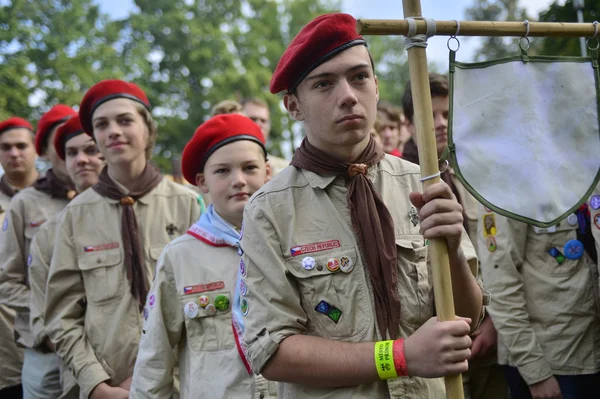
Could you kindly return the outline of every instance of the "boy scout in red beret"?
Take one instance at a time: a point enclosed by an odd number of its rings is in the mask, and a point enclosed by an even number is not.
[[[269,383],[260,376],[254,378],[240,356],[232,328],[231,313],[239,262],[237,253],[244,206],[252,195],[270,179],[271,171],[266,159],[265,140],[258,125],[246,117],[238,114],[224,114],[213,117],[199,127],[182,154],[182,169],[186,180],[193,181],[205,192],[210,193],[213,202],[186,234],[168,245],[158,262],[157,273],[144,310],[145,323],[131,390],[132,398],[166,398],[172,395],[172,374],[177,361],[173,351],[178,348],[181,381],[180,388],[182,398],[268,398],[270,390],[275,391],[274,383]]]
[[[18,117],[12,117],[0,123],[0,160],[4,173],[0,179],[0,223],[4,222],[6,211],[12,198],[18,191],[32,185],[40,176],[35,166],[36,154],[34,144],[34,129],[28,121]],[[18,347],[14,339],[14,329],[15,311],[4,305],[0,305],[0,342],[4,342],[0,347],[0,397],[22,397],[21,376],[23,357],[23,349]]]
[[[75,194],[72,183],[67,173],[64,162],[57,154],[52,143],[58,127],[76,113],[71,107],[59,104],[45,113],[39,121],[35,138],[35,147],[39,155],[46,158],[52,166],[33,186],[23,190],[12,198],[10,210],[6,215],[0,237],[0,302],[16,310],[15,329],[18,344],[25,346],[22,382],[25,397],[47,398],[60,396],[61,391],[59,369],[59,358],[45,345],[36,348],[30,329],[29,318],[30,289],[27,274],[27,266],[31,241],[41,225],[63,209]]]
[[[471,342],[468,333],[478,325],[483,313],[482,291],[474,276],[477,265],[474,250],[462,226],[462,209],[444,182],[430,186],[422,194],[418,166],[384,154],[369,134],[375,120],[378,96],[377,81],[365,40],[356,34],[355,19],[345,13],[319,16],[302,29],[281,58],[271,82],[271,92],[285,91],[284,104],[292,117],[303,123],[307,136],[295,154],[291,165],[255,194],[245,209],[241,259],[244,276],[240,285],[246,287],[239,305],[243,335],[243,349],[254,372],[263,374],[267,379],[279,381],[279,395],[286,398],[446,398],[442,376],[466,372]],[[448,244],[456,311],[463,318],[441,323],[435,319],[431,273],[428,263],[427,239],[444,238]]]
[[[199,216],[197,197],[187,189],[162,177],[149,163],[157,133],[146,94],[136,85],[118,80],[109,80],[98,83],[87,91],[80,105],[79,116],[83,129],[92,134],[106,162],[97,184],[79,195],[70,203],[57,227],[55,246],[51,261],[46,293],[45,322],[46,330],[58,353],[75,375],[82,398],[127,398],[141,334],[143,308],[159,255],[168,242],[182,234]]]

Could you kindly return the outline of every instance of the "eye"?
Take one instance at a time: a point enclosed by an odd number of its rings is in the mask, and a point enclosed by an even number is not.
[[[369,77],[369,76],[366,72],[362,72],[358,74],[353,78],[357,81],[364,81],[368,79]]]
[[[24,143],[20,143],[16,145],[16,148],[19,150],[24,150],[28,148],[28,144]]]
[[[99,121],[95,123],[94,126],[95,129],[102,129],[106,127],[107,125],[106,121]]]
[[[214,173],[217,174],[224,174],[228,172],[228,169],[224,168],[222,168],[215,170]]]
[[[259,169],[258,165],[247,165],[245,169],[251,171],[258,169]]]
[[[99,151],[97,147],[95,146],[90,146],[86,148],[85,149],[84,151],[86,155],[96,155]]]
[[[331,82],[327,81],[319,81],[321,82],[317,82],[314,86],[315,89],[319,89],[326,88],[331,85]]]
[[[75,157],[77,155],[77,151],[75,150],[67,150],[66,152],[66,156],[71,157]]]

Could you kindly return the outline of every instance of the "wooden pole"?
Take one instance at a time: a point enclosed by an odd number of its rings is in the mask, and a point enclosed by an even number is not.
[[[524,22],[508,22],[460,21],[460,29],[459,36],[509,36],[520,37],[526,35],[526,27]],[[596,32],[596,27],[591,23],[555,23],[529,22],[529,36],[552,37],[592,37]],[[408,22],[404,20],[384,20],[358,19],[357,24],[358,32],[363,35],[406,35],[408,31]],[[457,30],[457,21],[436,21],[436,35],[445,36],[455,35]],[[426,34],[426,22],[422,20],[416,20],[417,34]]]
[[[408,50],[408,58],[413,102],[414,106],[414,119],[416,130],[421,173],[422,177],[434,175],[439,172],[439,167],[433,117],[426,49],[421,47],[413,47]],[[452,288],[450,267],[446,239],[432,239],[430,243],[430,257],[434,285],[435,301],[438,320],[443,321],[455,320],[455,312]],[[464,397],[461,374],[445,377],[445,382],[448,399],[463,399]],[[420,17],[422,13],[421,9],[420,0],[403,0],[403,10],[405,16]],[[424,188],[440,181],[439,177],[423,182]]]

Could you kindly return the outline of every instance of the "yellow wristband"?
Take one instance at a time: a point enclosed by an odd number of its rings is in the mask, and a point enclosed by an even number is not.
[[[386,341],[380,341],[375,343],[374,352],[375,362],[377,370],[378,375],[381,380],[385,380],[397,377],[397,373],[395,368],[393,356],[393,340]]]

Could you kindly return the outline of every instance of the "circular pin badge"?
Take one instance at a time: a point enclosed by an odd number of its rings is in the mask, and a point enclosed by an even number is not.
[[[148,304],[150,308],[153,308],[155,304],[155,296],[153,293],[148,299]]]
[[[241,301],[240,306],[243,316],[245,316],[247,315],[249,311],[249,307],[248,302],[246,298],[242,298]]]
[[[582,243],[578,240],[570,240],[565,244],[564,249],[564,256],[569,259],[574,260],[580,259],[583,255],[584,251],[584,247]]]
[[[198,317],[199,313],[199,306],[194,302],[187,302],[184,306],[184,312],[185,316],[191,319]]]
[[[344,256],[342,257],[341,257],[339,261],[340,263],[340,269],[345,273],[349,273],[353,270],[354,266],[353,261],[348,257]]]
[[[32,259],[33,260],[31,253],[28,257],[27,262],[27,266],[30,267],[32,263]]]
[[[600,197],[599,195],[595,195],[591,198],[590,203],[591,207],[595,210],[600,209]]]
[[[240,265],[239,263],[240,271],[241,275],[245,277],[246,277],[247,273],[246,267],[245,263],[243,259],[240,259]]]
[[[596,228],[600,229],[600,213],[598,213],[594,215],[594,223],[596,227]]]
[[[330,258],[327,263],[327,269],[332,272],[337,272],[340,268],[340,264],[338,259],[334,258]]]
[[[216,314],[217,310],[214,304],[209,304],[205,309],[206,313],[211,316],[215,314]]]
[[[493,236],[488,236],[486,239],[486,246],[489,252],[494,252],[497,248],[496,238]]]
[[[198,298],[198,304],[203,308],[205,308],[210,302],[209,296],[203,295]]]
[[[578,224],[578,218],[576,214],[570,214],[567,218],[567,223],[571,226],[577,226]]]
[[[224,295],[218,295],[214,300],[214,305],[217,310],[221,311],[225,311],[229,309],[230,301],[228,297]]]
[[[302,259],[302,265],[305,270],[310,270],[314,269],[316,263],[314,258],[309,256]]]
[[[244,280],[241,280],[240,283],[240,292],[241,296],[246,296],[247,292],[248,291],[247,286]]]

